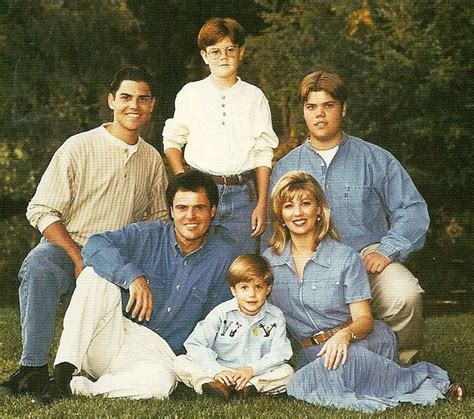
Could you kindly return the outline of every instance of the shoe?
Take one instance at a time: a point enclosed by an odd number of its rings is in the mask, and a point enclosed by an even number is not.
[[[240,390],[237,390],[236,393],[240,399],[245,400],[246,400],[253,397],[258,394],[258,392],[255,386],[251,384],[250,384]]]
[[[203,394],[213,397],[215,397],[227,402],[230,399],[234,389],[231,387],[218,381],[211,381],[202,385],[202,390]]]
[[[39,367],[30,367],[22,366],[10,376],[8,380],[0,384],[0,396],[12,394],[12,395],[25,394],[39,394],[49,380],[47,365]]]
[[[50,404],[58,400],[71,396],[72,392],[68,381],[61,381],[55,378],[51,378],[46,385],[41,393],[36,399],[39,402],[43,404]]]
[[[465,399],[466,395],[466,390],[465,386],[461,383],[452,383],[449,387],[447,391],[447,397],[451,398],[458,401],[462,401]]]

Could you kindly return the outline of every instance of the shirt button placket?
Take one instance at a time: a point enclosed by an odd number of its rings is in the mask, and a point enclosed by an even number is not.
[[[221,124],[224,125],[225,125],[226,122],[225,121],[226,114],[225,109],[223,109],[222,118]],[[226,98],[226,96],[224,95],[221,96],[222,101],[224,101]],[[226,106],[224,102],[222,102],[221,107],[224,108],[226,107],[224,106]]]

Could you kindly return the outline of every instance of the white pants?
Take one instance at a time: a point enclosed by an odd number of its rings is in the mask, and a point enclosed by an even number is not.
[[[182,382],[189,387],[193,388],[197,393],[202,394],[202,385],[213,380],[213,378],[208,376],[199,365],[185,355],[180,355],[174,359],[174,370],[178,380]],[[253,377],[249,383],[254,385],[258,392],[272,394],[277,394],[285,391],[287,384],[294,372],[292,367],[288,364],[284,364],[267,373]]]
[[[402,264],[398,262],[394,262],[388,265],[380,274],[368,274],[372,293],[372,302],[371,306],[375,317],[387,323],[397,336],[398,346],[398,355],[400,364],[409,364],[421,348],[423,331],[422,298],[423,290],[420,286],[417,278]],[[361,252],[362,257],[367,254],[376,250],[378,243],[365,247]]]
[[[83,377],[74,377],[71,383],[72,393],[86,395],[103,395],[110,398],[125,397],[136,399],[167,398],[177,385],[172,366],[175,355],[164,339],[144,326],[134,323],[122,315],[121,293],[119,287],[98,276],[89,266],[78,277],[76,287],[64,319],[64,327],[54,365],[64,362],[72,363],[79,370],[86,373],[96,381]]]

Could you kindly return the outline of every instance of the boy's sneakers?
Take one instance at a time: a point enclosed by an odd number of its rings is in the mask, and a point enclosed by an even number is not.
[[[240,398],[244,400],[246,400],[253,397],[258,394],[258,392],[255,386],[251,384],[248,384],[247,386],[240,390],[236,390],[236,395]]]
[[[234,390],[234,386],[229,386],[218,381],[213,380],[209,382],[202,385],[202,390],[203,394],[213,397],[215,397],[227,402],[230,398]]]
[[[49,380],[47,364],[43,366],[35,367],[21,366],[18,370],[13,373],[8,380],[0,384],[0,396],[12,394],[13,395],[23,394],[27,393],[32,394],[39,394]]]

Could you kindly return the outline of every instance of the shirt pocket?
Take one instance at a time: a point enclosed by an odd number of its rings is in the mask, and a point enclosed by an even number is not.
[[[379,197],[374,189],[369,186],[347,186],[344,193],[344,205],[347,218],[352,225],[369,226],[371,223],[382,210],[382,206]]]
[[[345,305],[344,296],[339,277],[330,277],[322,281],[315,281],[308,284],[307,282],[303,287],[303,302],[313,308],[319,311],[330,311],[336,309],[341,306]]]

